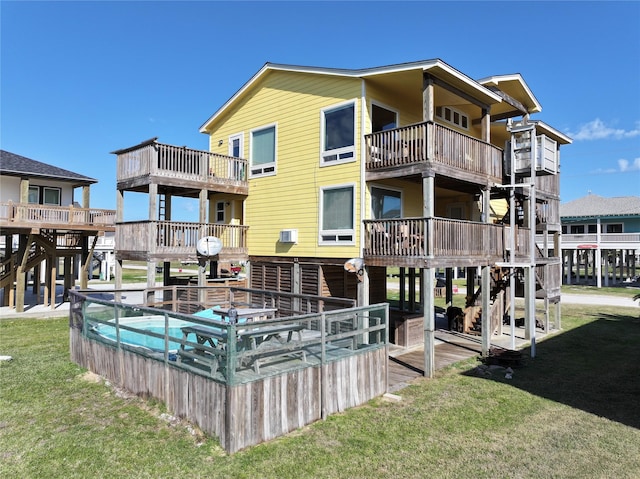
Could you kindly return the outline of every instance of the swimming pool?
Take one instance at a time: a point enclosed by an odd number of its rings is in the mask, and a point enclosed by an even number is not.
[[[120,342],[128,345],[142,347],[158,352],[164,352],[165,348],[165,317],[161,315],[148,315],[150,316],[129,317],[119,318],[120,325],[131,327],[160,335],[164,337],[157,337],[134,331],[124,329],[120,328]],[[116,342],[116,327],[114,318],[108,324],[104,323],[97,324],[91,329],[97,334],[104,338]],[[181,328],[195,325],[195,323],[174,318],[168,318],[168,333],[170,337],[177,338],[182,338],[183,334]],[[169,351],[174,353],[180,348],[180,343],[169,340]]]

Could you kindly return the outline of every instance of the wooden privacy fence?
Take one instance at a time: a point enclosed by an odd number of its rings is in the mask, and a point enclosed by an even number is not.
[[[242,314],[247,310],[237,305],[238,322],[229,310],[217,318],[191,315],[100,299],[109,291],[70,291],[70,352],[72,360],[135,394],[154,397],[165,402],[170,411],[195,423],[206,433],[218,437],[225,450],[232,452],[286,433],[334,413],[363,403],[387,391],[388,304],[339,309],[264,320],[252,320]],[[262,304],[253,304],[258,312],[265,311]],[[265,298],[277,298],[266,293]],[[270,315],[274,308],[267,308]]]

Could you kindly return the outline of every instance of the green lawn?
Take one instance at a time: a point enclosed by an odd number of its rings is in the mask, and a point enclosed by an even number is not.
[[[69,362],[67,319],[0,319],[0,354],[13,356],[13,361],[0,363],[0,478],[150,478],[173,477],[196,478],[500,478],[640,478],[640,329],[639,308],[599,308],[563,305],[563,332],[537,344],[537,357],[515,371],[512,381],[497,373],[489,378],[473,375],[477,360],[470,360],[438,372],[436,380],[420,380],[399,392],[403,400],[395,403],[377,399],[284,437],[228,456],[213,438],[206,438],[189,424],[172,419],[158,402],[131,397]]]

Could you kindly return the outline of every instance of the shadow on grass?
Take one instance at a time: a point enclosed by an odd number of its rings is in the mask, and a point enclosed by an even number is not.
[[[590,317],[585,317],[583,325],[549,338],[537,344],[535,358],[523,360],[523,367],[515,369],[513,379],[507,380],[502,375],[494,376],[493,380],[505,382],[530,393],[636,428],[640,429],[640,319],[636,316],[593,313]],[[523,349],[523,357],[530,358],[530,349]]]

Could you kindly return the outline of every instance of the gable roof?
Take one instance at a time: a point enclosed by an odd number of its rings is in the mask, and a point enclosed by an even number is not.
[[[489,104],[498,104],[504,101],[502,97],[439,59],[432,59],[423,61],[413,62],[363,69],[343,69],[267,63],[251,78],[200,127],[199,132],[206,133],[208,128],[228,107],[250,90],[253,85],[267,73],[273,71],[284,71],[302,73],[365,79],[379,75],[400,74],[414,70],[427,71],[457,87],[463,91],[472,92],[475,96]]]
[[[640,217],[640,196],[630,196],[606,198],[594,194],[590,194],[586,196],[560,205],[560,215],[562,219],[597,217],[630,217],[635,216]]]
[[[84,185],[97,183],[96,179],[89,177],[61,168],[6,151],[0,149],[0,174],[9,176],[32,177],[45,178],[60,181],[71,182],[77,185]]]
[[[521,113],[537,113],[541,111],[542,107],[520,74],[514,74],[493,76],[478,80],[479,83],[504,97],[505,101],[509,102],[513,101],[514,107],[521,109]],[[514,100],[519,98],[520,101]]]

